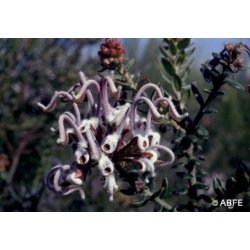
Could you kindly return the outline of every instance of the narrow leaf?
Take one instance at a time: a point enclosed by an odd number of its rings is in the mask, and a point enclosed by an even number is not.
[[[128,71],[130,68],[131,68],[135,61],[135,59],[131,59],[127,64],[125,67]]]
[[[244,88],[241,84],[234,80],[229,78],[226,78],[224,82],[228,84],[230,86],[239,90],[243,90],[244,92]]]
[[[176,92],[180,92],[182,88],[182,81],[180,77],[176,74],[173,76],[172,83],[173,81],[173,87]]]
[[[204,104],[204,100],[200,92],[196,86],[192,83],[191,84],[191,89],[196,98],[197,101],[200,105],[201,106]]]
[[[164,58],[162,58],[161,61],[164,68],[169,75],[173,76],[175,73],[175,69],[173,65],[168,59]]]
[[[172,194],[179,195],[186,195],[188,193],[188,189],[186,188],[178,188],[180,189],[176,189],[172,191]]]
[[[181,49],[179,50],[187,48],[189,46],[191,39],[189,38],[183,38],[185,39],[181,39],[177,44],[178,49]]]
[[[172,39],[169,41],[169,49],[172,55],[176,55],[178,50],[177,47]]]

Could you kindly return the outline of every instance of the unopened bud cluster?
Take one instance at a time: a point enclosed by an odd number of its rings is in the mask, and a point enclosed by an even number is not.
[[[123,56],[125,53],[125,51],[122,44],[116,39],[107,38],[105,41],[105,43],[101,44],[99,53],[98,54],[100,58],[100,62],[103,67],[110,68],[112,69],[119,65],[123,62]]]

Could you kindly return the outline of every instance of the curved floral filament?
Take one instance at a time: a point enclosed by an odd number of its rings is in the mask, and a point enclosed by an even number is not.
[[[97,93],[101,92],[100,91],[100,87],[98,83],[94,80],[89,80],[85,82],[81,87],[80,92],[79,90],[78,94],[75,94],[73,90],[72,93],[71,92],[74,102],[78,103],[82,103],[85,98],[87,89],[91,86],[93,85],[96,89]]]
[[[86,135],[89,146],[90,151],[90,155],[91,159],[98,161],[100,159],[101,155],[101,154],[98,143],[97,142],[93,135],[93,134],[90,129],[86,131]]]
[[[50,102],[47,106],[46,106],[39,102],[39,103],[36,104],[40,107],[41,107],[44,112],[50,112],[54,110],[56,105],[56,102],[58,98],[63,97],[67,98],[68,100],[72,100],[72,96],[68,93],[64,91],[58,91],[60,92],[55,92],[55,93]]]
[[[128,113],[129,113],[131,105],[130,103],[125,103],[127,104],[122,105],[119,110],[115,116],[112,120],[111,125],[114,127],[119,127],[122,123],[124,121],[124,117],[126,118]]]
[[[59,165],[52,167],[47,174],[45,178],[45,183],[49,190],[54,191],[55,191],[55,189],[54,184],[51,184],[50,179],[54,174],[56,171],[62,167],[62,165]]]
[[[69,139],[66,132],[64,125],[64,121],[67,121],[72,129],[73,129],[76,136],[79,142],[84,141],[84,139],[78,128],[74,122],[68,115],[62,114],[59,118],[59,133],[60,137],[57,141],[58,144],[66,145],[67,143],[68,145]]]
[[[107,90],[108,84],[110,89],[110,94],[112,97],[119,98],[121,91],[121,87],[116,88],[115,84],[109,76],[105,76],[101,81],[101,88],[103,104],[103,107],[105,115],[106,116],[110,115],[110,114],[112,107],[111,108],[109,103],[108,96],[108,88]]]
[[[154,149],[156,149],[162,151],[166,153],[170,156],[170,160],[168,161],[162,162],[164,163],[157,164],[157,166],[164,166],[172,164],[175,159],[175,156],[172,150],[164,146],[160,145],[155,145],[151,148]]]
[[[141,98],[136,99],[132,105],[131,108],[131,117],[132,129],[135,130],[136,128],[135,117],[137,105],[142,101],[146,102],[146,103],[149,107],[149,112],[154,119],[159,120],[163,118],[163,117],[157,110],[155,106],[149,99],[144,97],[139,97]]]
[[[149,84],[146,84],[140,88],[136,94],[135,98],[134,99],[136,100],[142,96],[143,92],[145,92],[147,89],[152,88],[156,91],[156,97],[159,98],[163,97],[162,93],[159,87],[156,85],[152,83],[147,83]],[[161,101],[161,103],[163,106],[167,106],[167,103],[165,101]]]
[[[161,97],[154,101],[154,105],[156,106],[163,101],[164,101],[169,105],[169,109],[170,115],[173,119],[179,122],[185,118],[190,114],[186,113],[182,115],[179,114],[176,109],[172,101],[169,99],[165,97]],[[147,120],[147,126],[146,130],[149,131],[151,129],[151,125],[152,117],[151,113],[148,113]]]

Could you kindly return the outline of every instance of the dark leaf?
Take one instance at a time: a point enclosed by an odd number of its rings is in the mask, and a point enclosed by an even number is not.
[[[210,196],[202,194],[200,195],[199,195],[198,199],[200,200],[201,199],[208,203],[212,203],[213,200]]]
[[[198,182],[194,184],[194,186],[196,189],[209,190],[209,187],[206,185],[202,183],[198,183]]]
[[[170,168],[176,169],[181,168],[186,164],[183,162],[179,162],[175,164]]]
[[[156,204],[154,210],[154,212],[161,212],[163,208],[160,204]]]
[[[188,101],[190,99],[191,93],[191,89],[190,88],[186,90],[182,96],[181,101],[181,105],[185,106],[185,105]]]
[[[191,49],[186,52],[186,57],[190,57],[194,52],[195,51],[195,47]]]
[[[206,170],[202,169],[197,169],[197,174],[201,175],[202,176],[208,176],[208,172]]]
[[[204,103],[203,97],[202,96],[200,92],[196,86],[192,83],[191,84],[191,89],[196,98],[197,102],[202,106]]]
[[[164,47],[160,46],[160,50],[163,56],[167,58],[170,58],[171,56],[169,53]]]
[[[218,110],[216,110],[211,108],[207,108],[203,113],[205,114],[218,113]]]
[[[214,58],[221,59],[221,55],[215,52],[213,52],[212,55]]]
[[[172,55],[176,55],[178,50],[177,47],[174,42],[172,38],[169,42],[169,49]]]
[[[195,132],[195,135],[200,138],[203,139],[208,139],[209,135],[209,133],[206,129],[202,127],[198,127]]]
[[[184,179],[190,179],[194,176],[192,174],[185,172],[177,172],[176,175],[181,178]]]
[[[213,186],[215,193],[219,196],[225,196],[225,191],[221,184],[220,180],[216,177],[215,177],[213,181]]]
[[[226,190],[228,195],[234,196],[237,192],[237,185],[236,180],[232,177],[228,179],[226,183]]]
[[[179,195],[186,195],[188,193],[188,189],[186,188],[178,188],[180,189],[176,189],[172,191],[172,194]]]
[[[230,86],[239,90],[243,90],[244,92],[244,88],[241,84],[234,80],[229,78],[226,78],[224,82],[225,83],[226,83]]]
[[[178,49],[181,49],[179,50],[187,48],[189,46],[191,39],[189,38],[183,38],[185,39],[181,39],[177,44]]]
[[[177,92],[180,92],[182,88],[182,81],[179,75],[175,74],[173,77],[172,81],[174,90]]]
[[[180,66],[184,63],[185,59],[185,53],[179,53],[181,54],[177,55],[175,62],[176,62],[176,65]]]
[[[172,76],[175,75],[175,69],[173,65],[168,59],[164,58],[162,58],[161,61],[164,68],[168,74]]]
[[[135,59],[131,59],[126,65],[125,68],[128,70],[131,68],[135,61]]]
[[[149,202],[149,198],[148,200],[146,196],[143,196],[141,200],[137,202],[131,204],[132,206],[137,208],[140,207],[144,206],[145,205]]]
[[[170,39],[171,38],[163,38],[163,40],[167,43],[169,43]]]
[[[199,207],[199,204],[196,200],[192,199],[188,202],[188,206],[193,207]]]

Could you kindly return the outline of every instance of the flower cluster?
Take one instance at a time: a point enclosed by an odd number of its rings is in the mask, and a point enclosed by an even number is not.
[[[104,67],[111,69],[120,64],[123,62],[123,56],[125,53],[125,51],[122,44],[115,39],[108,38],[104,41],[106,42],[102,44],[101,43],[100,50],[98,53],[99,56],[101,61],[101,65]]]
[[[107,76],[102,78],[99,83],[94,80],[87,80],[82,72],[80,72],[80,83],[75,84],[67,91],[62,91],[56,92],[47,106],[37,103],[45,112],[50,112],[54,110],[57,100],[66,101],[73,105],[74,113],[67,111],[60,115],[58,122],[58,128],[52,130],[58,133],[59,137],[57,143],[63,145],[71,144],[74,152],[75,161],[68,165],[58,165],[52,168],[48,173],[46,179],[46,184],[49,189],[61,194],[66,195],[78,190],[84,200],[85,194],[83,190],[83,185],[90,170],[94,169],[98,169],[100,174],[105,181],[104,186],[112,201],[114,192],[118,190],[116,182],[116,177],[122,173],[136,173],[136,177],[130,182],[136,191],[140,192],[145,184],[155,175],[155,167],[160,166],[165,166],[172,163],[175,157],[172,151],[168,148],[160,144],[160,134],[154,130],[152,119],[159,121],[164,118],[158,111],[158,106],[168,106],[170,119],[174,119],[178,122],[188,116],[188,113],[180,115],[176,110],[171,100],[163,96],[160,89],[154,84],[150,83],[143,86],[133,97],[133,102],[128,102],[123,99],[124,92],[120,87],[116,87],[111,77]],[[141,103],[145,103],[149,109],[147,117],[140,116],[137,111],[137,106]],[[149,88],[154,90],[156,94],[154,101],[144,97],[144,92]],[[169,157],[169,161],[161,161],[159,158],[162,152]],[[85,115],[81,114],[80,107],[83,104],[87,106],[87,111]]]

